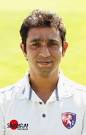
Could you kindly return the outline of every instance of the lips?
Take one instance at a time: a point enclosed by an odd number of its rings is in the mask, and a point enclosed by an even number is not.
[[[52,61],[48,61],[40,60],[42,61],[37,61],[37,64],[40,65],[38,66],[42,68],[45,67],[47,68],[48,66],[48,68],[51,67],[53,62]]]
[[[51,61],[37,61],[37,63],[43,63],[41,64],[45,63],[48,64],[53,62]]]

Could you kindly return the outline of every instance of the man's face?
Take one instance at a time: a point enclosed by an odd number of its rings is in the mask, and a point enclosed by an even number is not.
[[[65,50],[66,49],[62,48],[62,43],[59,31],[55,31],[57,30],[54,28],[46,27],[42,27],[44,28],[33,28],[29,31],[28,36],[26,42],[26,51],[25,53],[23,48],[23,51],[28,60],[31,72],[35,72],[40,73],[40,75],[46,76],[58,70],[61,59],[62,56]]]

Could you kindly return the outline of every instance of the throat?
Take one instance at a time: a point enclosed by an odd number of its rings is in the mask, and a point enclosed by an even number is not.
[[[45,103],[49,98],[52,94],[54,90],[55,89],[56,89],[59,78],[59,76],[57,73],[52,76],[50,76],[47,78],[44,77],[44,78],[37,75],[31,74],[30,74],[29,78],[31,87],[33,90],[37,95],[40,99],[43,99],[41,100]]]
[[[49,99],[53,92],[51,93],[36,93],[39,98],[45,103],[46,103],[48,99]]]
[[[57,82],[59,81],[54,81],[54,83],[47,81],[47,83],[42,83],[44,82],[40,83],[41,82],[36,83],[32,81],[30,83],[31,87],[38,97],[45,103],[46,103],[48,99],[49,99],[53,92],[56,88],[57,86]]]

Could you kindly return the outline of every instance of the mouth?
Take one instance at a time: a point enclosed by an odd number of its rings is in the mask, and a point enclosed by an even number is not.
[[[51,61],[37,61],[38,64],[42,66],[48,66],[52,65],[53,62]]]
[[[51,61],[37,61],[37,63],[45,63],[48,64],[53,62]]]

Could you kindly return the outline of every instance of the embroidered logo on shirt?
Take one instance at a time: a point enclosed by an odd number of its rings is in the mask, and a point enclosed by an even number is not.
[[[69,112],[65,112],[61,114],[61,117],[63,125],[68,129],[70,129],[75,125],[76,121],[76,114],[74,113]]]
[[[14,120],[16,119],[12,120],[8,123],[7,124],[7,128],[9,128],[13,130],[17,130],[15,129],[20,130],[28,130],[28,123],[20,123],[16,120]]]

